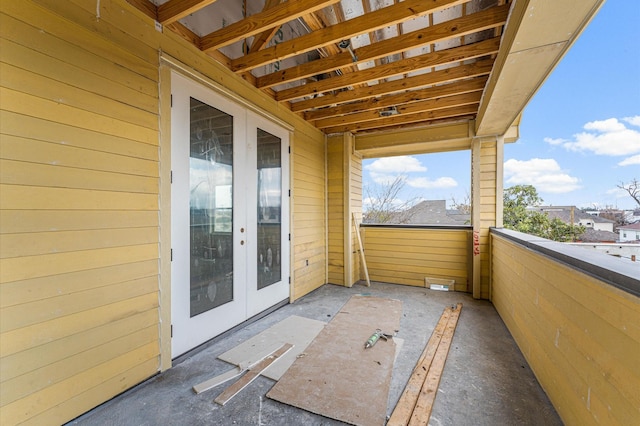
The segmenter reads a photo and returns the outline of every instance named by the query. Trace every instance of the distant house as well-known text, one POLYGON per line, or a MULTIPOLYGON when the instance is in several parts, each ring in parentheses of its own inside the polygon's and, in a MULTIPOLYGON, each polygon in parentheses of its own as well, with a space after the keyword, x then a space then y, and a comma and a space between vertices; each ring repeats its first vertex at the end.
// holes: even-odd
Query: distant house
POLYGON ((618 235, 614 232, 598 230, 591 228, 587 228, 585 232, 581 235, 577 237, 577 242, 592 243, 616 243, 618 240, 618 235))
POLYGON ((538 206, 539 211, 546 213, 550 219, 558 218, 564 223, 576 225, 581 225, 588 229, 592 229, 598 231, 607 231, 613 233, 614 229, 615 221, 607 219, 587 213, 583 212, 574 206, 538 206))
POLYGON ((636 242, 640 243, 640 223, 634 223, 634 224, 618 227, 619 235, 619 242, 636 242))
POLYGON ((470 214, 461 212, 457 210, 446 209, 446 200, 425 200, 404 211, 399 213, 393 217, 390 223, 418 224, 423 225, 470 225, 470 214))

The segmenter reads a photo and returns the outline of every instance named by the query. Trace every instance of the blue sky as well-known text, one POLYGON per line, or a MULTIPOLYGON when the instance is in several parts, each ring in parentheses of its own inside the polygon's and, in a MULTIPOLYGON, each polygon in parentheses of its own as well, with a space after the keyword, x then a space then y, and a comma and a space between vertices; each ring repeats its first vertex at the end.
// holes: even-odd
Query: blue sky
MULTIPOLYGON (((636 205, 629 195, 615 187, 618 183, 640 178, 640 27, 640 11, 636 0, 608 0, 550 76, 525 109, 520 127, 520 139, 515 143, 505 145, 505 188, 518 184, 530 184, 536 187, 545 204, 629 208, 636 205)), ((401 196, 404 200, 412 198, 439 199, 463 201, 470 191, 470 152, 454 152, 434 155, 425 155, 364 161, 364 185, 371 185, 401 174, 406 176, 407 182, 401 196)))

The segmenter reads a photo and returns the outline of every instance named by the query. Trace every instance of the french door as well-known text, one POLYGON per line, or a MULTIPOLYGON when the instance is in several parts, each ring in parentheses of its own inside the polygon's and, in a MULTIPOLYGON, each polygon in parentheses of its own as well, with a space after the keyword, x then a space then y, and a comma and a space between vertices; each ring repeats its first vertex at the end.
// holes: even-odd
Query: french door
POLYGON ((177 356, 289 297, 289 203, 288 132, 280 126, 209 89, 176 73, 172 73, 171 156, 172 178, 171 193, 172 303, 172 356, 177 356))

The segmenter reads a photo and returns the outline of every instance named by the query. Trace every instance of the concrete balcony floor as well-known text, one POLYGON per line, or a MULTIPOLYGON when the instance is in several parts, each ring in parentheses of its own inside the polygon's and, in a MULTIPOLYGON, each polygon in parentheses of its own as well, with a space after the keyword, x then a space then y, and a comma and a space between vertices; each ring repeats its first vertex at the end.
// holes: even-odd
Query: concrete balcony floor
POLYGON ((397 299, 403 301, 403 314, 398 337, 404 338, 404 345, 395 363, 386 414, 391 414, 411 373, 444 309, 461 301, 463 306, 441 381, 429 425, 562 425, 560 419, 492 304, 486 301, 478 301, 464 293, 447 292, 373 282, 371 287, 359 285, 349 288, 332 285, 326 285, 295 302, 279 309, 258 320, 217 338, 198 351, 182 357, 172 369, 158 375, 69 423, 77 425, 339 425, 343 423, 268 399, 265 395, 274 383, 271 379, 259 377, 223 407, 212 401, 230 382, 196 396, 191 387, 230 369, 230 364, 218 360, 217 356, 291 315, 297 315, 328 322, 352 295, 361 294, 397 299))

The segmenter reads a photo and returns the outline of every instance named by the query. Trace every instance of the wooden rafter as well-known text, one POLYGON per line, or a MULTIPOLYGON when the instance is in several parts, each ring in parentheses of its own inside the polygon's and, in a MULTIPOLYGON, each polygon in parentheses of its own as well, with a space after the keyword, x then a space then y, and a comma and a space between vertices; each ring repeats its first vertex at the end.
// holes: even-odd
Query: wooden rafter
MULTIPOLYGON (((236 22, 202 37, 200 49, 206 51, 218 49, 243 39, 257 34, 270 28, 276 27, 307 14, 338 2, 339 0, 298 0, 294 1, 288 1, 236 22)), ((245 56, 258 55, 261 51, 245 56)))
POLYGON ((450 68, 443 70, 410 77, 403 80, 396 80, 368 87, 328 94, 313 99, 295 102, 291 106, 292 111, 298 112, 350 102, 401 91, 405 91, 410 88, 422 87, 431 85, 448 83, 463 79, 486 75, 490 73, 493 66, 493 60, 484 60, 472 64, 450 68))
POLYGON ((344 88, 360 83, 391 77, 436 66, 441 66, 457 62, 473 59, 492 54, 498 51, 500 39, 496 37, 475 43, 413 57, 378 67, 361 70, 357 72, 288 89, 276 92, 276 100, 285 101, 344 88))
POLYGON ((462 122, 476 117, 501 42, 500 38, 511 8, 511 0, 474 0, 395 0, 388 2, 361 0, 362 10, 346 21, 340 0, 264 0, 262 11, 236 21, 227 22, 223 28, 202 36, 196 23, 182 19, 191 14, 233 16, 225 10, 241 6, 207 0, 169 0, 157 7, 151 0, 127 0, 149 17, 159 22, 266 94, 326 133, 387 131, 451 121, 462 122), (284 41, 268 46, 277 30, 295 19, 308 30, 300 35, 295 24, 284 41), (345 48, 339 43, 364 35, 370 41, 357 48, 345 48), (250 41, 240 56, 227 57, 226 52, 237 56, 238 49, 218 50, 243 40, 250 41), (408 32, 407 20, 424 16, 422 29, 412 25, 413 31, 408 32), (276 62, 290 67, 266 74, 267 68, 255 69, 276 62), (384 27, 397 27, 397 32, 381 32, 384 27), (320 57, 313 55, 300 55, 315 50, 320 57))
MULTIPOLYGON (((251 53, 262 49, 272 38, 278 30, 278 26, 271 28, 266 30, 256 35, 247 53, 251 53)), ((272 8, 279 4, 285 0, 266 0, 263 10, 267 10, 272 8)))
POLYGON ((217 0, 169 0, 169 1, 157 7, 157 20, 164 25, 166 25, 177 21, 182 18, 199 10, 215 2, 217 0))
MULTIPOLYGON (((307 112, 303 115, 307 121, 312 121, 372 110, 378 110, 389 107, 401 105, 424 100, 475 92, 482 91, 487 80, 487 76, 483 76, 466 80, 456 84, 443 84, 431 87, 378 97, 374 97, 366 100, 347 103, 327 108, 307 112)), ((317 122, 316 127, 322 127, 317 122)))
POLYGON ((269 63, 281 60, 359 35, 413 18, 438 11, 468 1, 468 0, 407 0, 396 5, 383 8, 362 16, 332 26, 320 31, 315 31, 311 33, 252 54, 241 57, 232 61, 232 70, 238 72, 250 70, 269 63))
MULTIPOLYGON (((503 25, 507 19, 508 7, 501 6, 429 27, 425 29, 412 32, 363 47, 357 50, 357 56, 360 62, 369 61, 428 44, 433 43, 503 25)), ((319 74, 330 72, 352 62, 352 55, 347 52, 342 52, 333 56, 309 62, 257 78, 257 87, 265 88, 319 74)))
POLYGON ((414 114, 400 114, 385 118, 381 118, 378 120, 370 121, 354 124, 324 128, 325 133, 334 133, 355 132, 367 130, 408 124, 429 122, 442 119, 466 116, 471 116, 477 112, 478 103, 473 105, 462 106, 431 111, 422 112, 414 114))
POLYGON ((420 113, 428 111, 434 111, 449 108, 477 104, 480 102, 481 92, 475 90, 475 92, 439 97, 406 104, 395 107, 391 110, 387 110, 381 109, 351 114, 319 120, 315 122, 316 127, 323 129, 343 125, 350 125, 370 121, 379 120, 384 117, 383 112, 392 111, 396 114, 404 115, 420 113))

